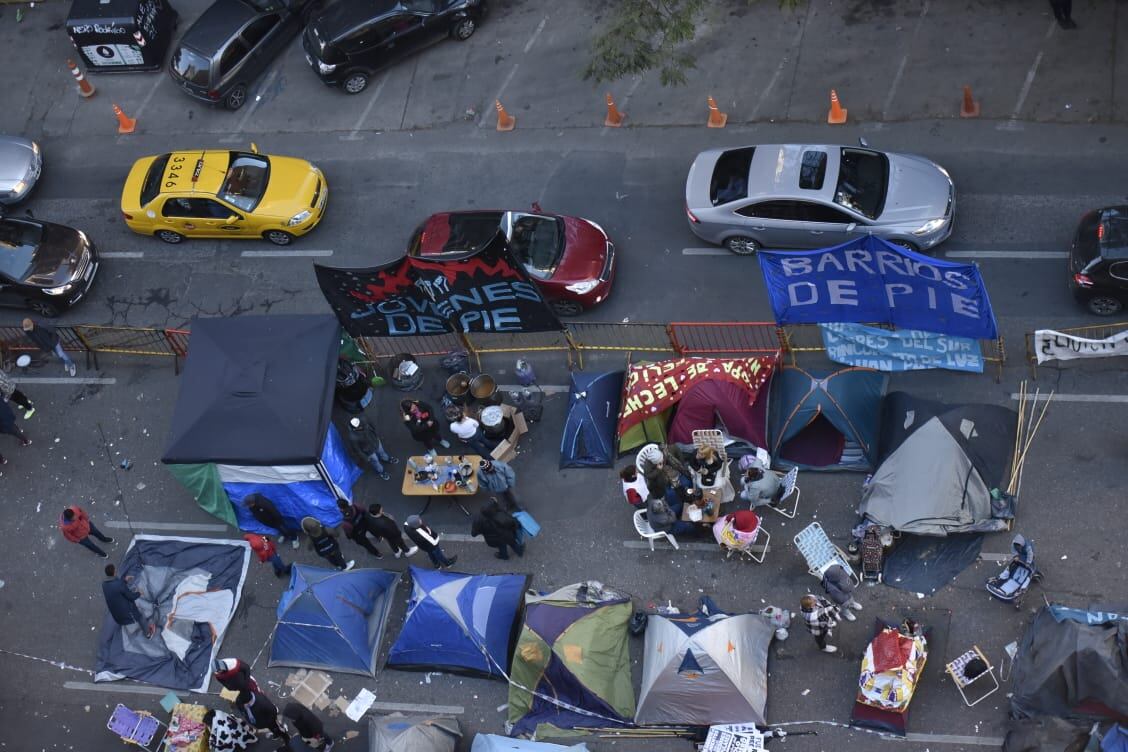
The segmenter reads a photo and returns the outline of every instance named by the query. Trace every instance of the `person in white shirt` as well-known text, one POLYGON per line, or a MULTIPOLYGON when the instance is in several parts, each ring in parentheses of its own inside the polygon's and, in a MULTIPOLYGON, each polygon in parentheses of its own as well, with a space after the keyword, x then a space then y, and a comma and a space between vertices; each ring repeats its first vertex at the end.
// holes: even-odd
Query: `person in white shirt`
POLYGON ((492 450, 478 421, 463 412, 459 418, 450 424, 450 429, 462 443, 467 445, 476 453, 483 457, 489 457, 492 450))

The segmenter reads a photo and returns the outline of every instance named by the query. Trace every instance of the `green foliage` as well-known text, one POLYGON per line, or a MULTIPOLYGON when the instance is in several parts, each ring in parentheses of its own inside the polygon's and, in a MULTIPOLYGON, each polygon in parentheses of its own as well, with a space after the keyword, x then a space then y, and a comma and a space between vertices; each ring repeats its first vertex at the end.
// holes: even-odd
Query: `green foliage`
POLYGON ((604 30, 595 37, 592 44, 592 56, 584 71, 584 78, 601 83, 617 80, 626 76, 639 74, 658 68, 662 85, 680 85, 686 82, 685 72, 695 66, 694 56, 678 48, 685 43, 693 40, 706 0, 615 0, 616 6, 604 26, 604 30))

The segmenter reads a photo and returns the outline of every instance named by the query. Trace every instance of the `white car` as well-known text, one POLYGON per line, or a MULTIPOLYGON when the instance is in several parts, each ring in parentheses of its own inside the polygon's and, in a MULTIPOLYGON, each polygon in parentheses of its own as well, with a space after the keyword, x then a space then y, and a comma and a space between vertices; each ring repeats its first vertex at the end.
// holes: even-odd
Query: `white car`
POLYGON ((40 176, 42 168, 42 154, 38 144, 28 139, 0 134, 0 205, 13 205, 25 199, 40 176))

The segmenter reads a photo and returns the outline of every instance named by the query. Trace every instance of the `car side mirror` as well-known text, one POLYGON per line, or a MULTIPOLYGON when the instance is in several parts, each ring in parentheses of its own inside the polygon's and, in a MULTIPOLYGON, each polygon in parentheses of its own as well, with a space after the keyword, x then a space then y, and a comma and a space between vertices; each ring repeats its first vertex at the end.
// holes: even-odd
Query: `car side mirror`
POLYGON ((846 230, 847 232, 851 232, 855 230, 857 226, 857 222, 852 222, 847 225, 846 230))
POLYGON ((861 146, 866 147, 868 148, 869 146, 868 140, 864 137, 859 137, 858 141, 861 146))
POLYGON ((242 221, 242 217, 238 215, 232 214, 227 219, 227 223, 231 224, 238 221, 242 221))

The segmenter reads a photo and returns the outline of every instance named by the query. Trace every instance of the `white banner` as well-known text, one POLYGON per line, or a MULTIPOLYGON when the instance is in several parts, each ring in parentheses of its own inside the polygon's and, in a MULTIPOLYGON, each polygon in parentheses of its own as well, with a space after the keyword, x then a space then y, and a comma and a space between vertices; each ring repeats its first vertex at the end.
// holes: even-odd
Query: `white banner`
POLYGON ((1052 330, 1037 330, 1034 335, 1035 352, 1038 364, 1053 360, 1065 360, 1122 356, 1128 355, 1128 330, 1117 333, 1107 338, 1098 340, 1076 337, 1052 330))

